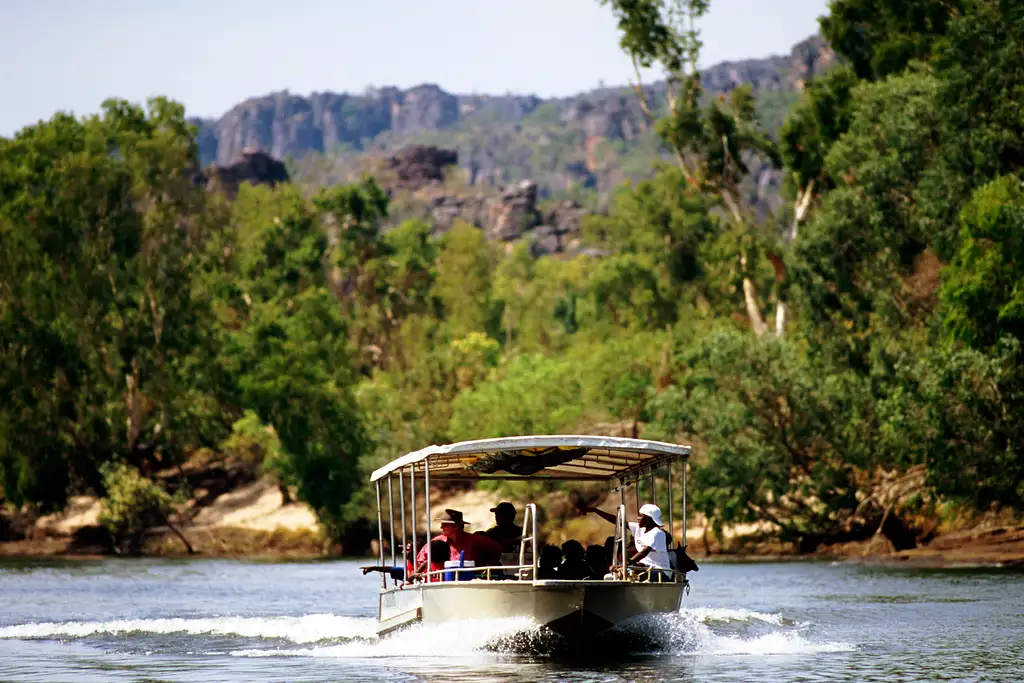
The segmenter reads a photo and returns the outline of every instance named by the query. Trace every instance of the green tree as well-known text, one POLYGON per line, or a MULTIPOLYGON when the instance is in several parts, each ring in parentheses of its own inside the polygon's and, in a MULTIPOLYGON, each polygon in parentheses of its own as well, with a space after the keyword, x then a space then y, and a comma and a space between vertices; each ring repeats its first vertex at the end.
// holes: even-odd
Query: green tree
MULTIPOLYGON (((745 522, 768 522, 778 530, 783 540, 793 541, 806 551, 871 521, 859 507, 858 493, 866 483, 862 473, 879 464, 875 439, 877 424, 866 380, 852 373, 833 373, 807 356, 800 344, 790 340, 756 340, 733 329, 718 327, 700 334, 692 344, 681 344, 677 350, 675 382, 655 399, 650 409, 658 416, 652 427, 653 438, 692 435, 705 444, 705 454, 695 471, 692 504, 716 526, 745 522)), ((876 527, 882 511, 873 510, 876 527)))
POLYGON ((497 264, 497 255, 480 230, 471 225, 457 221, 442 240, 442 249, 437 259, 437 272, 433 293, 443 306, 445 331, 452 338, 461 338, 472 332, 494 332, 500 314, 492 299, 493 272, 497 264))
POLYGON ((819 334, 835 347, 845 347, 845 361, 866 368, 872 333, 880 328, 898 329, 910 324, 919 324, 929 311, 917 308, 905 291, 905 278, 928 243, 919 215, 918 185, 933 158, 938 125, 935 98, 940 84, 928 70, 920 69, 876 83, 866 84, 854 89, 849 128, 829 150, 823 171, 839 185, 826 195, 805 229, 795 250, 794 281, 799 284, 802 318, 818 327, 819 334))
POLYGON ((582 415, 582 407, 580 402, 581 386, 575 368, 564 360, 529 354, 511 359, 506 366, 500 367, 489 381, 459 394, 453 404, 451 432, 454 439, 469 439, 530 434, 547 434, 571 431, 582 415))
POLYGON ((841 66, 835 68, 819 79, 810 81, 797 103, 790 111, 780 133, 780 153, 787 172, 787 181, 792 183, 794 190, 810 188, 820 193, 835 186, 837 181, 828 176, 825 167, 827 154, 836 141, 848 130, 851 114, 853 90, 859 82, 851 68, 841 66))
POLYGON ((986 348, 995 344, 1006 334, 1024 342, 1024 273, 1019 266, 1024 260, 1024 191, 1018 176, 1005 176, 980 188, 961 212, 960 248, 955 259, 943 272, 942 298, 944 322, 952 337, 976 348, 986 348))
POLYGON ((759 336, 767 330, 756 276, 761 258, 767 258, 776 272, 777 287, 773 293, 776 304, 776 334, 782 335, 786 322, 785 282, 788 276, 785 256, 787 235, 771 222, 765 222, 743 199, 743 186, 749 179, 751 157, 758 156, 777 166, 780 160, 776 144, 761 128, 752 90, 748 87, 737 88, 728 96, 703 104, 704 93, 696 66, 701 44, 694 23, 708 11, 709 3, 705 0, 651 0, 635 1, 605 0, 601 4, 610 4, 618 22, 621 46, 636 67, 637 81, 634 87, 644 111, 673 153, 688 185, 718 200, 724 209, 725 219, 733 231, 745 233, 747 238, 733 241, 741 248, 735 256, 741 276, 744 307, 752 330, 759 336), (639 80, 640 67, 649 67, 656 63, 664 69, 667 81, 667 114, 657 117, 639 80))
POLYGON ((326 267, 330 247, 320 211, 330 209, 332 221, 370 231, 359 223, 368 209, 360 205, 360 189, 342 192, 313 206, 291 188, 243 187, 232 209, 235 243, 221 252, 230 255, 225 265, 226 293, 223 305, 226 325, 221 350, 221 367, 234 382, 231 401, 238 411, 251 409, 263 424, 273 427, 284 453, 272 463, 284 485, 296 486, 298 497, 312 506, 333 538, 342 532, 345 506, 355 488, 359 459, 368 449, 366 434, 354 397, 355 379, 351 365, 350 332, 337 298, 329 291, 326 267), (351 221, 342 211, 353 210, 351 221))
MULTIPOLYGON (((608 262, 630 260, 644 262, 652 270, 646 279, 655 289, 650 294, 653 300, 665 299, 661 304, 666 310, 652 312, 655 327, 674 322, 680 305, 694 306, 702 297, 702 281, 706 274, 701 252, 705 244, 717 231, 716 223, 709 215, 707 201, 689 185, 685 173, 679 168, 665 167, 654 178, 632 185, 627 183, 617 194, 608 215, 587 216, 583 228, 593 246, 613 252, 608 262)), ((630 297, 625 286, 617 289, 622 296, 630 297)), ((636 270, 629 268, 612 268, 618 271, 636 270)))
POLYGON ((941 50, 949 25, 955 18, 973 10, 973 0, 916 1, 912 0, 834 0, 830 3, 829 14, 820 20, 822 33, 828 42, 852 67, 859 78, 877 80, 901 72, 912 60, 928 60, 941 50))
POLYGON ((926 465, 928 484, 940 495, 966 504, 975 509, 986 510, 1002 505, 1024 509, 1024 381, 1021 362, 1021 343, 1016 337, 1005 337, 985 351, 943 344, 904 355, 897 364, 897 384, 879 405, 883 428, 881 442, 883 447, 906 465, 926 465))
POLYGON ((1019 174, 1024 168, 1024 126, 1019 113, 1024 103, 1024 95, 1017 75, 1024 66, 1024 6, 1011 0, 972 0, 969 9, 951 21, 935 69, 940 85, 935 101, 935 110, 940 118, 938 147, 933 166, 920 182, 921 225, 930 237, 936 251, 943 259, 950 259, 957 250, 958 213, 975 189, 1004 174, 1019 174))
POLYGON ((141 475, 137 469, 122 462, 111 461, 103 464, 100 469, 106 494, 101 500, 100 524, 106 527, 112 536, 116 552, 137 555, 141 553, 141 545, 145 531, 157 526, 166 525, 173 530, 182 541, 190 555, 194 552, 186 537, 170 522, 170 515, 174 512, 172 498, 160 484, 141 475))
POLYGON ((204 266, 203 249, 215 211, 204 212, 208 200, 195 182, 198 157, 193 133, 181 106, 157 97, 145 109, 117 100, 105 102, 102 115, 78 120, 64 114, 23 130, 12 140, 0 140, 0 249, 5 255, 0 270, 0 384, 7 399, 0 408, 0 469, 7 498, 16 504, 30 500, 48 507, 61 506, 69 489, 101 488, 98 465, 118 455, 144 469, 173 461, 208 437, 193 415, 206 409, 210 383, 204 369, 213 353, 209 308, 204 293, 193 286, 196 271, 204 266))

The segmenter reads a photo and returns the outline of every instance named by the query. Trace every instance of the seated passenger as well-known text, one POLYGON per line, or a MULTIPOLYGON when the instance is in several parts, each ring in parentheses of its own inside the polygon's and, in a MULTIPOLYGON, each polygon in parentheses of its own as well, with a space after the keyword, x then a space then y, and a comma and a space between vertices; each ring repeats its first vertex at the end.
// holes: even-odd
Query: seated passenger
POLYGON ((567 540, 561 547, 563 558, 564 558, 558 568, 556 577, 561 580, 584 580, 590 577, 590 569, 586 562, 585 550, 579 542, 575 540, 567 540))
POLYGON ((476 532, 488 537, 498 543, 502 548, 503 553, 518 552, 524 528, 515 524, 516 510, 510 502, 502 502, 489 510, 494 513, 495 525, 485 531, 476 532))
MULTIPOLYGON (((660 508, 652 503, 640 506, 636 522, 630 522, 629 527, 634 540, 635 552, 626 563, 654 569, 649 574, 651 581, 672 581, 672 576, 666 534, 663 528, 660 508)), ((577 508, 584 513, 592 512, 613 524, 617 522, 614 514, 581 504, 577 508)))
POLYGON ((589 570, 589 578, 596 580, 603 579, 609 570, 611 560, 609 552, 604 546, 593 544, 587 547, 585 554, 586 560, 589 570))
MULTIPOLYGON (((488 537, 481 534, 470 534, 464 529, 468 523, 464 521, 462 512, 457 510, 445 509, 443 515, 436 520, 440 523, 441 534, 431 540, 443 540, 450 546, 449 556, 444 560, 458 560, 462 553, 464 561, 473 561, 476 567, 495 566, 500 566, 501 546, 488 537)), ((417 566, 426 561, 427 551, 426 545, 417 555, 417 566)))
MULTIPOLYGON (((429 582, 437 582, 443 580, 443 575, 435 572, 442 572, 445 568, 445 562, 451 558, 451 549, 449 543, 440 539, 435 539, 430 542, 430 556, 431 554, 430 571, 432 573, 429 578, 429 582)), ((421 578, 426 571, 426 560, 424 559, 418 566, 416 571, 411 578, 421 578)))
POLYGON ((612 536, 607 536, 603 546, 605 550, 606 556, 608 560, 610 566, 615 555, 615 539, 614 535, 612 536))
POLYGON ((558 578, 558 568, 561 562, 562 556, 562 552, 560 548, 552 545, 546 544, 539 553, 537 573, 536 579, 554 579, 558 578))

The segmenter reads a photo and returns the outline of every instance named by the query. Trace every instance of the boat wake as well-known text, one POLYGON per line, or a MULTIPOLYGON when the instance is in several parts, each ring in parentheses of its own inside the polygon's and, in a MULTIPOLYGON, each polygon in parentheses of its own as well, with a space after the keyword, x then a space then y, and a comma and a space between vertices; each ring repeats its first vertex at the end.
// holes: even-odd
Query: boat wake
POLYGON ((138 619, 103 621, 42 622, 0 627, 0 639, 62 639, 98 636, 172 635, 180 634, 191 635, 232 636, 257 639, 278 639, 298 644, 307 644, 333 640, 376 639, 376 623, 374 619, 338 616, 330 614, 313 614, 297 617, 229 617, 138 619))
POLYGON ((216 638, 216 651, 238 657, 425 658, 461 656, 542 656, 602 653, 664 656, 797 655, 852 651, 856 648, 848 643, 819 640, 808 635, 810 625, 786 619, 783 615, 736 609, 696 607, 665 615, 649 615, 605 632, 587 642, 571 645, 526 619, 475 620, 434 626, 414 625, 381 638, 375 636, 376 619, 320 614, 291 617, 212 617, 30 623, 0 627, 0 639, 72 639, 186 636, 189 651, 204 650, 204 639, 216 638))

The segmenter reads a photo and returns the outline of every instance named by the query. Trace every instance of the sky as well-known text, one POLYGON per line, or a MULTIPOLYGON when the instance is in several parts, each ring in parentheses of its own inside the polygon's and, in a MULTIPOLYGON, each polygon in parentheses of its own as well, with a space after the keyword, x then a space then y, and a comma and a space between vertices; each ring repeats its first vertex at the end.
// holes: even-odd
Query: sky
MULTIPOLYGON (((633 74, 631 64, 618 47, 618 37, 611 9, 593 0, 175 0, 0 0, 0 137, 62 110, 81 115, 97 112, 103 100, 114 96, 137 102, 161 94, 183 103, 190 116, 216 117, 247 98, 282 90, 304 95, 317 91, 364 91, 368 86, 436 84, 453 93, 534 94, 544 97, 569 95, 601 85, 625 84, 633 74)), ((826 12, 828 0, 712 0, 710 13, 702 20, 703 67, 728 60, 788 53, 792 45, 817 31, 817 18, 826 12)))

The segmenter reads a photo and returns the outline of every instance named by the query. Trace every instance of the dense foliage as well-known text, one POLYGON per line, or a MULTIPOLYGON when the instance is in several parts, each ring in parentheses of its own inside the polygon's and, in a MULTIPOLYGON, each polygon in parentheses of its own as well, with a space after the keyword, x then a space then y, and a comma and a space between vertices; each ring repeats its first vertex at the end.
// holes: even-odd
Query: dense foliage
POLYGON ((912 543, 920 521, 949 503, 970 510, 1024 507, 1024 317, 1021 89, 1015 79, 1024 69, 1024 9, 1009 0, 926 3, 836 0, 822 28, 846 64, 806 88, 776 140, 764 133, 749 89, 709 101, 693 68, 701 44, 689 21, 707 11, 697 0, 607 0, 622 29, 622 47, 637 64, 667 70, 668 100, 645 108, 667 151, 647 179, 622 185, 607 210, 584 221, 589 249, 579 256, 532 257, 526 243, 496 246, 474 226, 459 223, 442 236, 418 220, 382 232, 390 198, 371 178, 306 196, 291 186, 244 187, 231 204, 200 186, 194 137, 179 106, 158 98, 146 110, 115 100, 98 116, 79 120, 61 115, 0 142, 0 479, 5 502, 53 508, 80 490, 130 497, 114 484, 181 463, 199 449, 257 453, 265 470, 314 507, 335 536, 366 512, 366 469, 425 444, 508 434, 601 431, 694 443, 694 507, 715 526, 757 522, 802 548, 883 531, 899 548, 912 543), (774 216, 755 210, 747 195, 751 158, 784 167, 791 204, 774 216))

